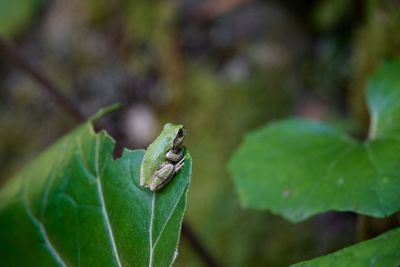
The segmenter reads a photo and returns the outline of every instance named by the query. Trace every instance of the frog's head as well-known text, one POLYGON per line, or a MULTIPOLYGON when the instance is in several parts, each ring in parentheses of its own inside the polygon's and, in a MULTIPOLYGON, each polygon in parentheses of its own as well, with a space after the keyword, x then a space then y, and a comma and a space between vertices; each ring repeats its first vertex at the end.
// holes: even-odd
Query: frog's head
POLYGON ((181 148, 182 146, 183 141, 186 135, 186 130, 184 126, 182 125, 175 125, 170 123, 166 123, 164 127, 164 131, 169 133, 172 134, 173 138, 173 144, 172 148, 175 149, 181 148))

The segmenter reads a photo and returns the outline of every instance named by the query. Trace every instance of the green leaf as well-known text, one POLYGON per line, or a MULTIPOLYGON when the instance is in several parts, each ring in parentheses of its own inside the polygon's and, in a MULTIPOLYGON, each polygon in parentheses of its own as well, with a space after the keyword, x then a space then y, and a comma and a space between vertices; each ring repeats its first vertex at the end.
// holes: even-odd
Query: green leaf
POLYGON ((339 251, 332 254, 308 261, 302 262, 293 266, 300 267, 309 267, 316 266, 320 267, 327 266, 350 266, 354 267, 377 266, 391 266, 395 267, 400 265, 400 228, 386 233, 376 238, 352 246, 339 251))
POLYGON ((28 26, 37 10, 41 0, 0 0, 0 36, 11 37, 18 34, 28 26))
POLYGON ((364 142, 356 141, 345 134, 325 124, 299 119, 293 119, 274 123, 247 136, 229 163, 229 169, 234 178, 236 188, 245 207, 269 210, 295 222, 303 220, 315 214, 332 210, 341 211, 352 211, 377 217, 387 216, 400 210, 400 75, 400 61, 382 66, 369 82, 367 100, 372 116, 370 139, 364 142))
POLYGON ((183 168, 164 189, 155 193, 139 186, 139 172, 144 150, 125 150, 121 158, 113 160, 114 141, 103 131, 96 134, 93 130, 92 122, 88 122, 60 140, 43 153, 1 189, 0 194, 0 254, 1 264, 7 266, 170 266, 176 257, 181 225, 187 202, 187 193, 191 175, 191 159, 189 153, 183 168))

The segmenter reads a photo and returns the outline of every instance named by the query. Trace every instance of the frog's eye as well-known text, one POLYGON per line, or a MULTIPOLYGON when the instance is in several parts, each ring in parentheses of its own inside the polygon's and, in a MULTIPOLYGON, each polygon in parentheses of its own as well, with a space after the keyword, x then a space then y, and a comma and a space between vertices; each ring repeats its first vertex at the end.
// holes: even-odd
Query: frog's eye
POLYGON ((183 127, 179 129, 175 138, 173 142, 173 148, 175 148, 175 149, 180 147, 183 142, 184 137, 186 133, 186 131, 184 127, 183 127))
POLYGON ((180 138, 184 136, 186 132, 186 129, 183 127, 179 129, 177 135, 178 138, 180 138))

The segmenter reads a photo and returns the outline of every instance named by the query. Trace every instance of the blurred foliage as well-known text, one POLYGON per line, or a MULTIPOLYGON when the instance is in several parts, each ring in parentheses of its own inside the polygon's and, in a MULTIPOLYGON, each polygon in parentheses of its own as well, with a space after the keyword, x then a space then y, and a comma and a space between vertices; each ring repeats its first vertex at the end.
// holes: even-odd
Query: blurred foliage
POLYGON ((37 92, 36 86, 19 75, 16 75, 8 81, 17 86, 17 90, 10 88, 6 85, 0 86, 0 141, 0 179, 0 183, 3 183, 6 177, 11 177, 23 165, 35 156, 44 147, 50 144, 64 133, 71 129, 72 125, 72 119, 60 112, 53 112, 56 107, 54 103, 48 101, 45 95, 37 92), (47 118, 38 123, 40 117, 47 118))
POLYGON ((313 12, 313 20, 316 25, 318 29, 324 31, 333 29, 338 24, 344 20, 351 15, 355 5, 355 1, 339 0, 321 0, 316 3, 315 9, 314 7, 313 12))
POLYGON ((351 54, 350 47, 336 36, 327 36, 325 37, 321 37, 316 43, 313 57, 306 59, 300 74, 310 94, 316 95, 333 103, 337 106, 340 106, 342 110, 338 110, 339 112, 343 112, 344 106, 342 102, 343 94, 347 89, 348 83, 350 79, 351 67, 351 54))
POLYGON ((44 1, 40 0, 0 0, 0 36, 11 38, 19 34, 24 30, 30 27, 33 21, 32 20, 36 14, 40 5, 44 1))
POLYGON ((368 126, 369 117, 365 103, 364 98, 367 78, 373 73, 378 66, 388 60, 400 57, 400 37, 397 30, 400 28, 400 10, 398 1, 391 0, 385 1, 376 1, 370 0, 366 6, 366 22, 354 33, 353 56, 352 87, 350 98, 350 103, 351 111, 354 113, 365 132, 368 126))

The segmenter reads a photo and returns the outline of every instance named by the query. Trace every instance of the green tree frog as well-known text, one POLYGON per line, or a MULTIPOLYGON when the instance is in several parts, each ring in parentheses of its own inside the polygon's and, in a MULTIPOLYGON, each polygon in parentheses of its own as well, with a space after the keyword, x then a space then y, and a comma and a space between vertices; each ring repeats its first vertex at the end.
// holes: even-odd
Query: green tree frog
POLYGON ((186 133, 185 128, 181 125, 175 125, 170 123, 166 123, 161 133, 154 142, 150 144, 145 154, 141 165, 140 176, 140 185, 148 188, 152 191, 156 191, 162 189, 175 175, 184 165, 185 155, 185 150, 182 144, 186 133))

